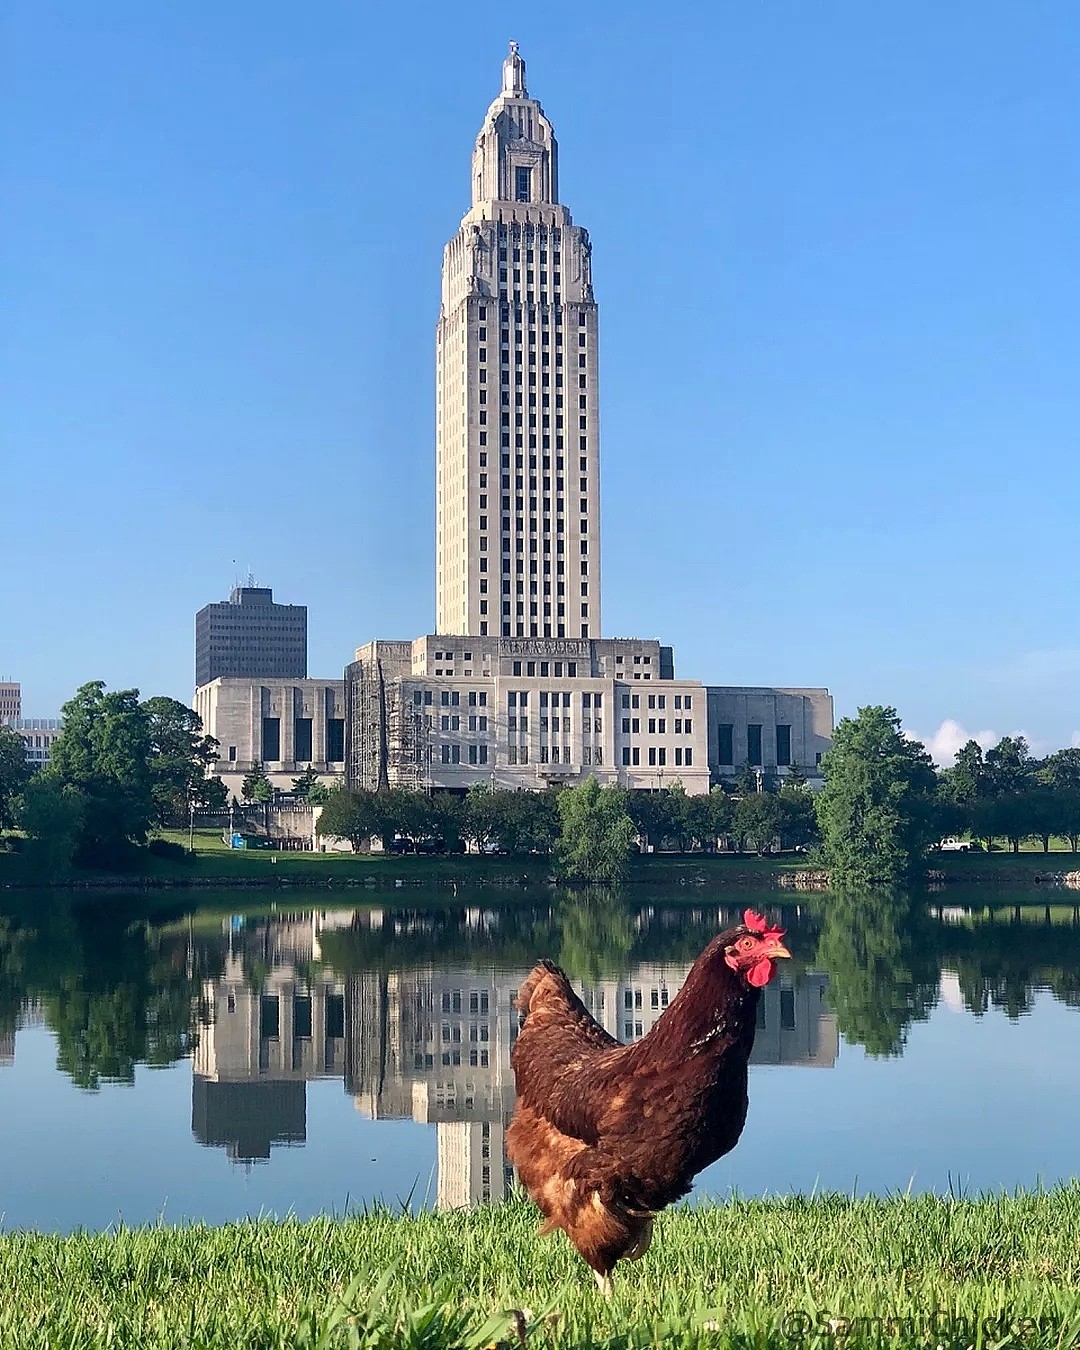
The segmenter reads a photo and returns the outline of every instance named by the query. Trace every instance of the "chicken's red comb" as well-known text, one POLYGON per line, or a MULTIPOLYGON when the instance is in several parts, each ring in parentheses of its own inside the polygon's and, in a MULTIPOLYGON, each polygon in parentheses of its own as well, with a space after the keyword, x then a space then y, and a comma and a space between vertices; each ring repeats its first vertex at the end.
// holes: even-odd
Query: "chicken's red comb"
POLYGON ((748 908, 744 912, 743 920, 744 926, 753 932, 772 937, 782 937, 787 931, 774 927, 770 927, 765 917, 748 908))

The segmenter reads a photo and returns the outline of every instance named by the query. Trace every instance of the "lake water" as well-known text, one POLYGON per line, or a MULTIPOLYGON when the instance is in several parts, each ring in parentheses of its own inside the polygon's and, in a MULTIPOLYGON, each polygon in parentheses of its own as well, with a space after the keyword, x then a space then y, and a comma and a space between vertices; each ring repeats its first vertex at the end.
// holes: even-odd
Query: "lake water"
POLYGON ((1080 914, 1067 891, 969 906, 953 897, 812 898, 800 906, 704 889, 665 898, 631 887, 622 896, 576 897, 552 892, 480 893, 467 903, 444 892, 398 891, 363 905, 328 908, 327 891, 193 901, 114 897, 75 911, 57 896, 0 903, 0 1228, 68 1229, 338 1211, 369 1203, 457 1206, 499 1198, 510 1180, 502 1145, 513 1102, 513 994, 536 958, 550 955, 566 968, 597 1018, 622 1041, 646 1034, 711 936, 737 918, 747 901, 781 914, 795 957, 765 991, 752 1063, 749 1122, 736 1150, 699 1176, 697 1194, 990 1189, 1047 1185, 1080 1173, 1075 1122, 1080 1115, 1080 914))

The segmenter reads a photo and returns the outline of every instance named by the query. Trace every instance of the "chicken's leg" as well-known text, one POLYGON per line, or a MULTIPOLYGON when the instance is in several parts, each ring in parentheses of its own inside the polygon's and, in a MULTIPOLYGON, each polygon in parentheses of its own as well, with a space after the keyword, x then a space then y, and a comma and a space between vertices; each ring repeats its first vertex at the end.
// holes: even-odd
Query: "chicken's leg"
POLYGON ((610 1274, 604 1274, 594 1269, 593 1273, 597 1283, 600 1293, 607 1299, 613 1298, 613 1283, 610 1274))

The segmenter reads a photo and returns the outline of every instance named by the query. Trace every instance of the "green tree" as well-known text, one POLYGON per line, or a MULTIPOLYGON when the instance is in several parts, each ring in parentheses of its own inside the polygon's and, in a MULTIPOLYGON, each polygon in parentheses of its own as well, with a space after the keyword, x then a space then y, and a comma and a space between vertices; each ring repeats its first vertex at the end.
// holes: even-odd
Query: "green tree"
POLYGON ((1069 839, 1071 849, 1075 854, 1080 846, 1080 747, 1071 747, 1057 752, 1046 759, 1039 770, 1038 777, 1054 793, 1057 821, 1054 831, 1069 839))
POLYGON ((76 861, 105 864, 119 859, 131 843, 143 843, 156 812, 150 763, 151 751, 150 718, 135 689, 106 692, 103 681, 85 683, 63 707, 63 732, 53 748, 50 765, 43 773, 80 790, 86 801, 76 861))
POLYGON ((242 781, 241 790, 242 801, 254 803, 268 803, 273 800, 274 789, 262 764, 256 763, 242 781))
POLYGON ((788 767, 787 772, 783 779, 783 787, 794 790, 808 787, 808 779, 806 773, 798 763, 793 761, 788 767))
POLYGON ((83 837, 84 822, 88 804, 83 791, 71 784, 65 784, 55 775, 38 772, 27 785, 20 805, 19 818, 20 824, 30 838, 27 854, 35 870, 48 877, 60 876, 70 868, 83 837))
POLYGON ((668 792, 639 789, 627 793, 625 808, 633 824, 637 835, 645 846, 659 852, 671 833, 671 820, 670 797, 668 792))
POLYGON ((793 848, 805 848, 818 842, 820 838, 817 823, 813 794, 807 786, 792 785, 790 778, 786 778, 776 799, 780 811, 779 832, 782 847, 793 848))
POLYGON ((843 718, 836 728, 832 745, 822 762, 825 784, 814 800, 826 861, 834 884, 856 886, 898 881, 919 871, 935 834, 934 799, 937 779, 930 757, 921 743, 905 737, 894 708, 875 706, 860 709, 855 718, 843 718))
POLYGON ((760 770, 746 760, 738 768, 731 781, 731 790, 736 795, 744 795, 756 792, 758 788, 760 770))
POLYGON ((490 844, 498 844, 501 813, 498 798, 499 794, 483 784, 475 784, 466 792, 462 823, 462 834, 478 851, 490 844))
POLYGON ((734 808, 731 830, 733 835, 740 843, 740 852, 749 844, 760 856, 771 852, 774 842, 780 834, 784 815, 779 795, 765 792, 748 794, 740 799, 734 808))
POLYGON ((326 803, 322 806, 316 828, 319 836, 344 838, 350 840, 356 853, 369 851, 371 838, 380 832, 382 816, 376 801, 378 794, 366 791, 353 791, 340 786, 330 790, 326 803))
POLYGON ((942 773, 941 778, 944 797, 960 806, 970 806, 980 799, 992 795, 991 777, 986 765, 982 747, 972 738, 957 751, 953 766, 942 773))
POLYGON ((686 798, 686 827, 694 846, 710 853, 716 852, 717 840, 728 832, 734 807, 732 800, 722 787, 714 786, 708 794, 699 794, 686 798))
POLYGON ((213 737, 202 734, 202 720, 196 712, 177 700, 164 696, 153 696, 141 705, 149 723, 149 768, 151 791, 157 822, 161 825, 185 816, 192 805, 201 799, 208 770, 217 761, 218 743, 213 737))
POLYGON ((269 809, 275 798, 275 791, 261 762, 256 762, 242 781, 241 792, 244 801, 261 805, 264 831, 267 841, 271 840, 269 809))
POLYGON ((311 789, 319 783, 319 777, 313 766, 309 765, 298 778, 293 780, 291 790, 293 795, 304 800, 308 799, 311 789))
POLYGON ((998 744, 986 752, 985 761, 986 771, 989 778, 992 792, 998 796, 1023 791, 1033 779, 1036 767, 1030 756, 1026 740, 1023 736, 1014 737, 1006 736, 1001 739, 998 744))
POLYGON ((16 822, 17 803, 29 776, 24 739, 12 728, 0 725, 0 830, 10 829, 16 822))
POLYGON ((618 788, 602 788, 593 775, 579 786, 565 789, 558 795, 558 808, 561 826, 558 847, 561 864, 567 875, 586 881, 614 882, 626 877, 635 834, 634 825, 626 809, 626 793, 618 788))
POLYGON ((686 792, 685 787, 680 779, 675 779, 666 791, 667 835, 675 842, 678 852, 683 853, 688 851, 694 836, 693 823, 694 817, 691 805, 692 799, 686 792))
POLYGON ((228 809, 228 791, 223 780, 211 775, 193 783, 191 801, 197 810, 221 812, 228 809))

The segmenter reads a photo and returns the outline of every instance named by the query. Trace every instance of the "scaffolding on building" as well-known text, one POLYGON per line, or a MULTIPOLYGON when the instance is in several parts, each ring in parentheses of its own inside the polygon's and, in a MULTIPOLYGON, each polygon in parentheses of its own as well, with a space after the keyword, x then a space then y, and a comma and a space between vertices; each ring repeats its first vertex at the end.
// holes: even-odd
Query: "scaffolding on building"
POLYGON ((384 696, 386 723, 387 775, 390 786, 425 791, 430 790, 430 739, 428 719, 421 707, 414 706, 408 691, 399 677, 384 681, 384 696))

